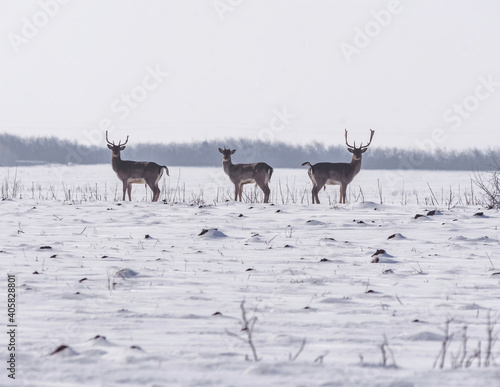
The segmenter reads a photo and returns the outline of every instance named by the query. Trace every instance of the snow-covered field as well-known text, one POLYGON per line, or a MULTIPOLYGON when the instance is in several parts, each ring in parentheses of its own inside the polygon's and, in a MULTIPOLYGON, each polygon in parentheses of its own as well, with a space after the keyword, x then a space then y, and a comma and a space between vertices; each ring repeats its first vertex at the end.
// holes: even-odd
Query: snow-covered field
MULTIPOLYGON (((362 170, 348 188, 348 201, 354 202, 366 200, 386 204, 439 204, 448 207, 476 203, 477 188, 471 183, 476 173, 465 171, 454 172, 440 171, 386 170, 362 170)), ((113 201, 122 199, 122 186, 109 164, 87 166, 49 165, 25 167, 0 167, 0 183, 2 187, 2 197, 47 200, 59 199, 69 201, 113 201)), ((161 199, 165 199, 169 202, 185 202, 193 204, 221 202, 234 197, 234 187, 221 168, 170 167, 170 177, 164 177, 160 183, 162 190, 161 199)), ((306 167, 293 169, 275 168, 270 185, 272 202, 282 204, 310 204, 311 184, 306 167)), ((336 204, 338 200, 338 187, 328 186, 326 191, 320 192, 320 200, 324 203, 336 204)), ((144 185, 133 185, 133 201, 145 201, 151 199, 151 192, 145 190, 144 185)), ((246 201, 253 201, 255 195, 253 185, 245 185, 246 201)), ((257 189, 257 199, 262 199, 261 191, 257 189)))
MULTIPOLYGON (((49 166, 0 168, 3 200, 1 204, 2 228, 0 250, 4 269, 2 285, 7 296, 7 274, 16 275, 17 298, 16 359, 16 381, 10 380, 4 366, 1 385, 52 386, 412 386, 492 386, 500 384, 500 344, 493 342, 500 329, 500 271, 499 212, 475 205, 480 198, 468 172, 362 171, 352 184, 347 205, 334 205, 338 192, 333 186, 321 193, 322 205, 310 205, 310 184, 306 169, 275 170, 271 186, 273 204, 225 202, 233 190, 221 168, 171 168, 171 177, 164 180, 164 202, 148 203, 143 186, 135 187, 131 202, 121 202, 121 188, 109 165, 95 166, 49 166), (257 363, 242 323, 242 307, 250 326, 257 363), (448 324, 449 335, 442 369, 440 353, 448 324)), ((2 347, 5 361, 9 336, 4 335, 2 347)), ((6 304, 4 300, 4 327, 8 325, 6 304)), ((248 200, 253 197, 253 188, 247 188, 248 200)))

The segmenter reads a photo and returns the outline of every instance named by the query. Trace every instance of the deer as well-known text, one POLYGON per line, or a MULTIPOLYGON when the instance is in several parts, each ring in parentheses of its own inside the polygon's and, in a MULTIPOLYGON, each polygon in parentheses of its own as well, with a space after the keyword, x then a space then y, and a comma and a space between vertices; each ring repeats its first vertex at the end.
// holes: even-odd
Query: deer
POLYGON ((153 192, 152 202, 158 201, 160 194, 158 183, 163 174, 164 168, 168 177, 169 175, 169 171, 167 166, 161 166, 154 162, 140 162, 121 159, 120 152, 124 150, 130 136, 127 135, 126 141, 122 144, 120 140, 118 145, 108 140, 108 133, 106 130, 106 139, 108 148, 112 151, 112 157, 111 164, 114 171, 123 184, 123 202, 126 198, 126 192, 128 192, 129 201, 131 201, 131 192, 132 184, 147 184, 153 192))
POLYGON ((320 204, 318 193, 326 184, 331 185, 340 185, 340 195, 339 204, 345 204, 346 198, 347 187, 352 181, 356 175, 360 172, 362 155, 370 145, 374 135, 375 131, 370 129, 371 133, 369 142, 364 147, 362 142, 359 148, 355 145, 349 145, 347 138, 348 133, 345 129, 345 141, 349 152, 353 154, 352 159, 350 163, 336 163, 322 162, 312 165, 308 162, 304 162, 301 166, 309 166, 308 174, 313 184, 312 193, 312 203, 320 204))
POLYGON ((274 169, 266 163, 262 162, 247 164, 232 164, 231 155, 235 153, 236 149, 231 150, 227 149, 218 148, 219 152, 223 155, 222 163, 224 172, 228 175, 230 180, 235 186, 235 190, 234 201, 242 201, 243 184, 254 183, 264 192, 264 203, 269 203, 270 190, 268 185, 274 169))

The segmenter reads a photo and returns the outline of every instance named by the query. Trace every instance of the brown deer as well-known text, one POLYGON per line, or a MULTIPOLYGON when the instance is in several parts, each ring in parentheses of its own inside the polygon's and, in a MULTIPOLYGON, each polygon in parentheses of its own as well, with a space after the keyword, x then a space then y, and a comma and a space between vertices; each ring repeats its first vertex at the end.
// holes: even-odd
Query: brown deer
POLYGON ((308 173, 313 184, 312 193, 312 203, 320 203, 318 196, 319 191, 326 185, 340 185, 340 198, 339 203, 346 203, 346 198, 347 186, 359 172, 361 168, 361 163, 362 155, 371 143, 375 131, 370 129, 371 133, 370 139, 368 144, 363 147, 362 142, 360 148, 348 144, 347 137, 347 130, 345 130, 345 141, 349 152, 353 154, 352 159, 350 163, 335 163, 323 162, 312 165, 308 162, 304 162, 302 166, 307 165, 309 168, 308 173))
POLYGON ((273 172, 273 168, 264 162, 260 162, 248 164, 232 164, 231 159, 231 155, 235 153, 236 149, 231 150, 218 148, 219 152, 224 156, 222 162, 224 171, 235 186, 235 201, 237 200, 242 201, 243 184, 254 183, 260 187, 264 194, 264 203, 269 203, 270 190, 268 184, 271 178, 273 172))
POLYGON ((106 130, 106 139, 108 148, 112 151, 112 160, 111 165, 117 176, 123 182, 123 199, 125 202, 126 192, 128 192, 129 201, 131 201, 131 184, 135 183, 142 184, 147 184, 153 192, 153 197, 152 201, 155 202, 159 199, 160 191, 158 183, 163 173, 164 168, 168 177, 170 175, 167 166, 161 166, 154 162, 139 162, 126 160, 122 160, 119 153, 124 150, 128 141, 129 135, 123 144, 121 144, 121 140, 118 145, 108 140, 108 133, 106 130))

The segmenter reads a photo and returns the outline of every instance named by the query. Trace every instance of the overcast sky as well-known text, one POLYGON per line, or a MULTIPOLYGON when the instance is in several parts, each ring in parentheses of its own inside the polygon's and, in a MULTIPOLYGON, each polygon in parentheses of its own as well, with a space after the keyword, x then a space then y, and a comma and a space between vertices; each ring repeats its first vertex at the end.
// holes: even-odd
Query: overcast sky
POLYGON ((115 142, 130 135, 129 143, 184 141, 241 137, 296 143, 322 142, 328 145, 344 143, 344 127, 349 130, 350 141, 368 142, 370 128, 376 131, 372 146, 398 146, 428 149, 490 148, 500 146, 500 2, 495 0, 344 1, 326 0, 135 0, 49 0, 29 1, 0 2, 0 131, 28 136, 48 135, 100 145, 106 128, 115 142))

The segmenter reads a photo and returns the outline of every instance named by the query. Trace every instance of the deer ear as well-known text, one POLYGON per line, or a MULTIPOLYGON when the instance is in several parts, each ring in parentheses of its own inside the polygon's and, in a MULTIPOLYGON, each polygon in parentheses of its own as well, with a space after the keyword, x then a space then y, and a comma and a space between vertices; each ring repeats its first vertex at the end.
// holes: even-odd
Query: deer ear
POLYGON ((353 153, 354 150, 350 148, 347 148, 347 150, 351 153, 353 153))
POLYGON ((366 152, 368 148, 363 148, 361 152, 361 153, 365 153, 366 152))
POLYGON ((231 152, 231 154, 234 154, 236 151, 236 149, 233 149, 231 152))
POLYGON ((126 147, 127 146, 120 146, 120 151, 124 150, 126 147))
POLYGON ((107 146, 111 151, 113 148, 113 146, 109 144, 107 144, 107 146))
POLYGON ((223 153, 223 150, 219 147, 218 149, 220 153, 223 153))

